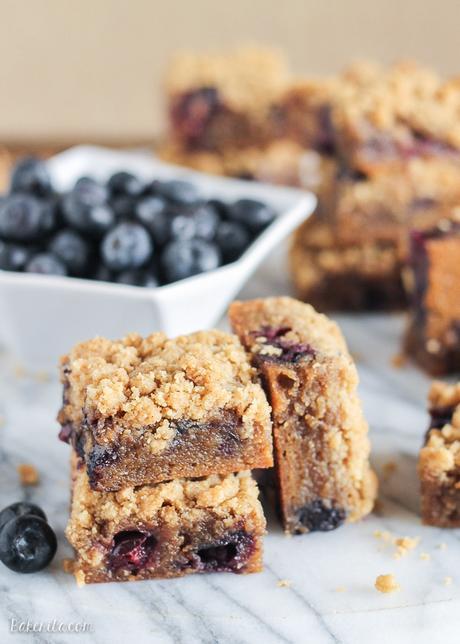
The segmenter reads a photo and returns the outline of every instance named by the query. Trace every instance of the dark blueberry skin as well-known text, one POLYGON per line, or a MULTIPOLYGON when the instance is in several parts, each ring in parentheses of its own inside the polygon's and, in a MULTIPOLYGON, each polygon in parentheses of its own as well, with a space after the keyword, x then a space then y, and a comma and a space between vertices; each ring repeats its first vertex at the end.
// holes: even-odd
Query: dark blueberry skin
MULTIPOLYGON (((115 214, 108 204, 104 203, 98 204, 90 204, 80 199, 80 195, 76 190, 64 196, 62 203, 62 209, 63 217, 67 225, 75 229, 83 234, 97 239, 103 236, 114 224, 116 219, 115 214)), ((85 199, 88 195, 83 191, 85 199)))
POLYGON ((34 504, 25 501, 23 502, 16 502, 5 508, 0 512, 0 533, 4 526, 11 520, 20 516, 31 515, 39 517, 46 521, 47 521, 47 517, 41 508, 34 504))
POLYGON ((171 210, 165 210, 159 213, 152 221, 149 227, 155 241, 160 247, 171 241, 178 240, 190 240, 196 236, 196 225, 195 221, 191 215, 187 213, 178 213, 171 210))
POLYGON ((38 240, 53 227, 53 212, 49 205, 42 201, 30 195, 20 194, 13 194, 3 200, 0 204, 0 236, 6 240, 23 242, 28 242, 38 240))
POLYGON ((53 255, 49 253, 40 253, 32 257, 33 258, 25 265, 25 272, 47 275, 52 275, 63 276, 67 275, 67 270, 63 262, 53 255))
POLYGON ((207 200, 207 206, 213 209, 218 215, 222 219, 227 219, 228 217, 229 205, 224 202, 218 199, 213 199, 207 200))
POLYGON ((250 199, 240 199, 229 207, 229 218, 234 221, 246 226, 253 234, 259 233, 273 221, 276 215, 274 210, 265 204, 256 200, 250 199))
POLYGON ((129 270, 123 271, 116 276, 114 280, 116 283, 150 288, 155 288, 160 285, 158 278, 152 270, 148 269, 139 269, 135 270, 129 270))
POLYGON ((300 524, 305 527, 309 531, 330 531, 335 529, 342 525, 346 518, 346 512, 344 509, 325 505, 322 500, 318 499, 307 505, 301 508, 297 513, 297 518, 300 524))
POLYGON ((196 204, 199 200, 199 196, 197 188, 192 184, 186 181, 178 180, 170 180, 172 181, 158 182, 152 184, 153 189, 157 194, 178 205, 185 206, 191 206, 196 204))
POLYGON ((141 195, 144 189, 144 184, 137 176, 125 171, 120 171, 111 176, 107 185, 111 194, 121 194, 133 197, 136 197, 141 195))
POLYGON ((157 539, 152 535, 146 534, 136 530, 119 532, 115 535, 108 560, 108 568, 114 571, 121 570, 127 570, 134 574, 139 571, 147 565, 157 545, 157 539))
POLYGON ((214 244, 198 239, 192 239, 187 241, 174 241, 169 243, 164 249, 160 259, 161 267, 164 279, 168 283, 172 282, 215 269, 221 264, 221 255, 218 247, 214 244))
POLYGON ((104 264, 110 269, 116 271, 120 271, 139 268, 147 264, 152 257, 153 251, 153 243, 149 234, 145 228, 139 224, 126 222, 118 224, 103 238, 101 246, 101 254, 104 264))
POLYGON ((21 573, 33 573, 42 570, 52 561, 57 549, 57 540, 54 532, 44 519, 33 515, 23 515, 11 520, 5 525, 0 533, 0 561, 13 571, 21 573))
POLYGON ((77 276, 85 273, 88 264, 90 253, 90 249, 88 243, 84 240, 82 236, 72 229, 63 229, 55 235, 48 247, 50 252, 56 257, 64 263, 69 273, 77 276))
POLYGON ((40 197, 45 197, 52 192, 50 178, 47 167, 44 161, 34 157, 28 157, 20 160, 15 166, 12 172, 10 188, 11 192, 17 192, 33 194, 40 197))
POLYGON ((83 176, 77 180, 72 191, 75 194, 78 201, 81 205, 90 206, 96 206, 105 204, 109 197, 109 192, 106 186, 92 178, 83 176))
POLYGON ((274 355, 266 354, 257 356, 258 360, 264 361, 286 363, 290 363, 294 364, 309 356, 315 357, 315 350, 309 344, 303 343, 297 343, 283 338, 291 329, 287 327, 276 328, 264 326, 259 331, 253 332, 253 336, 266 338, 268 344, 281 350, 280 355, 274 355))
POLYGON ((215 209, 205 204, 197 206, 192 212, 192 217, 195 224, 195 236, 205 240, 211 241, 215 238, 220 219, 218 214, 215 209))
POLYGON ((145 197, 138 201, 135 207, 134 214, 137 221, 143 225, 154 235, 154 221, 165 212, 167 208, 167 202, 160 196, 151 195, 145 197))
POLYGON ((33 254, 33 250, 29 247, 0 241, 0 269, 10 271, 22 271, 33 254))
POLYGON ((242 530, 230 535, 224 539, 208 545, 203 546, 197 550, 195 557, 195 567, 202 572, 237 572, 242 569, 253 552, 254 548, 254 540, 252 536, 242 530))
POLYGON ((242 225, 236 222, 228 221, 222 221, 218 226, 215 240, 221 250, 223 258, 226 263, 234 261, 239 258, 250 244, 250 236, 246 228, 242 225))
POLYGON ((136 199, 130 196, 121 194, 119 195, 115 195, 110 199, 109 204, 114 213, 117 220, 130 220, 134 218, 137 204, 136 199))
POLYGON ((113 282, 115 278, 114 273, 108 268, 101 263, 91 275, 91 279, 98 281, 109 282, 113 282))

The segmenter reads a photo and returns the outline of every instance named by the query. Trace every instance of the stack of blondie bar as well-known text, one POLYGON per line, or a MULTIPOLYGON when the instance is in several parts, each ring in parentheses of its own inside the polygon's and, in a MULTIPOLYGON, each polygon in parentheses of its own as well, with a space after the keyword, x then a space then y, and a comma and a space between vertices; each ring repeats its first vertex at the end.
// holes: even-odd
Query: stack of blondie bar
POLYGON ((275 471, 278 482, 278 507, 286 532, 295 533, 335 529, 346 521, 355 521, 371 511, 376 493, 376 478, 369 466, 369 447, 366 425, 356 393, 358 375, 337 326, 307 305, 285 297, 232 304, 229 317, 236 335, 215 331, 200 332, 170 340, 161 332, 144 339, 134 334, 116 342, 100 338, 78 345, 62 360, 63 404, 60 414, 61 438, 72 445, 72 508, 66 535, 76 551, 75 574, 80 583, 174 577, 201 572, 255 572, 262 568, 262 542, 266 523, 251 470, 272 467, 272 428, 275 448, 275 471))
POLYGON ((400 63, 387 68, 371 64, 354 64, 339 75, 329 78, 312 79, 295 77, 281 56, 271 50, 242 50, 228 56, 183 55, 176 60, 169 73, 167 88, 169 102, 170 132, 162 153, 168 158, 209 171, 315 188, 319 198, 318 213, 297 231, 291 248, 291 270, 298 296, 321 309, 363 310, 400 308, 407 302, 401 273, 407 257, 408 234, 412 228, 423 229, 435 225, 446 211, 460 203, 460 83, 455 79, 445 81, 430 70, 413 63, 400 63))

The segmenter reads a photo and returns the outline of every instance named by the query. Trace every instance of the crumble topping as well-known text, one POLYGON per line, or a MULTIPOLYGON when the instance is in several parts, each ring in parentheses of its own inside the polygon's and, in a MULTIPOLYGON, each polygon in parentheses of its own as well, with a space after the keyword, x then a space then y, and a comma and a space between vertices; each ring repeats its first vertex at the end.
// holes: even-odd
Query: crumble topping
POLYGON ((25 464, 19 464, 17 468, 21 484, 25 486, 33 486, 39 484, 39 474, 37 469, 32 465, 24 463, 25 464))
POLYGON ((392 593, 400 590, 401 588, 394 575, 392 574, 383 574, 376 577, 375 583, 375 587, 379 592, 384 593, 392 593))
POLYGON ((219 331, 200 332, 170 340, 163 333, 156 333, 143 340, 139 335, 130 335, 118 342, 99 338, 78 345, 62 361, 62 378, 66 391, 66 400, 59 420, 79 424, 86 418, 94 422, 106 419, 114 419, 115 428, 109 423, 96 431, 107 441, 115 440, 120 430, 127 435, 149 429, 152 435, 143 435, 153 452, 163 449, 175 436, 177 420, 185 419, 204 423, 224 410, 234 411, 242 421, 241 435, 243 439, 252 436, 256 425, 269 426, 269 407, 244 350, 236 337, 219 331))

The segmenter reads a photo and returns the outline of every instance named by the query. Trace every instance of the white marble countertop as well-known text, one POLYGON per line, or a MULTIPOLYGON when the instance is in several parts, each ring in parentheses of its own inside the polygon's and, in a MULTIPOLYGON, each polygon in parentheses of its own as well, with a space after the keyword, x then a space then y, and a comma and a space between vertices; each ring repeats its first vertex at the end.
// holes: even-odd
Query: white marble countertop
MULTIPOLYGON (((54 563, 46 572, 22 577, 0 566, 0 641, 69 642, 142 642, 213 643, 341 642, 351 644, 459 642, 457 613, 460 609, 459 532, 422 527, 418 514, 418 489, 415 460, 427 423, 425 401, 429 380, 412 367, 394 368, 390 360, 398 351, 403 324, 402 316, 337 316, 357 361, 361 379, 360 389, 371 430, 372 460, 381 480, 380 510, 359 524, 346 526, 334 532, 286 538, 274 521, 265 542, 265 572, 246 576, 218 574, 161 582, 146 582, 77 587, 72 577, 61 570, 62 558, 72 555, 63 535, 68 515, 69 494, 68 473, 69 448, 57 440, 56 412, 60 402, 60 388, 54 374, 48 382, 31 374, 18 372, 13 360, 5 354, 0 359, 0 508, 25 496, 44 507, 58 535, 59 547, 54 563), (56 633, 9 634, 11 619, 47 624, 51 621, 90 624, 91 632, 81 635, 56 633), (373 536, 375 530, 388 531, 397 536, 420 536, 420 545, 398 561, 393 556, 394 548, 373 536), (23 491, 19 485, 16 466, 21 462, 36 465, 42 479, 39 486, 23 491), (402 590, 385 596, 374 589, 376 575, 394 572, 402 590), (382 473, 387 462, 395 462, 396 470, 386 479, 382 473), (286 587, 277 586, 280 579, 289 581, 286 587), (446 586, 445 577, 452 577, 452 583, 446 586)), ((278 262, 272 259, 244 291, 244 297, 289 292, 278 262)))

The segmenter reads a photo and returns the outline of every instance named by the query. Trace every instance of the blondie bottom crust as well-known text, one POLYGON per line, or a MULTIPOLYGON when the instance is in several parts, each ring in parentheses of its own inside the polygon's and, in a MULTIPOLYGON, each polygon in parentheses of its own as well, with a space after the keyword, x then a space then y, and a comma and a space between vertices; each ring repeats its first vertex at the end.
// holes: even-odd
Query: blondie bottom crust
POLYGON ((275 50, 259 48, 243 48, 225 55, 197 54, 184 54, 177 56, 172 63, 167 76, 166 86, 169 108, 170 136, 172 140, 190 150, 222 151, 229 148, 245 148, 252 145, 260 145, 273 140, 272 106, 287 85, 290 74, 285 61, 281 54, 275 50))
POLYGON ((138 487, 127 487, 117 492, 98 492, 91 489, 83 463, 74 456, 71 517, 65 534, 76 552, 75 575, 79 583, 122 581, 177 577, 195 573, 218 572, 251 573, 262 570, 262 539, 265 532, 265 519, 258 498, 258 489, 249 472, 212 476, 196 479, 176 479, 168 482, 138 487))
POLYGON ((294 235, 290 250, 290 271, 298 297, 322 311, 352 311, 397 310, 403 308, 406 302, 406 298, 401 275, 402 262, 398 244, 390 242, 344 243, 333 226, 317 213, 300 227, 294 235))
POLYGON ((213 473, 227 473, 272 466, 270 407, 242 346, 234 336, 219 331, 197 332, 171 340, 159 332, 144 339, 134 333, 117 342, 99 338, 76 346, 62 361, 62 379, 64 386, 64 402, 59 417, 62 426, 60 437, 71 443, 85 463, 91 487, 98 490, 113 491, 128 486, 159 482, 176 478, 203 476, 213 473))
POLYGON ((356 521, 371 512, 376 494, 377 480, 369 465, 369 451, 368 430, 356 392, 358 376, 342 335, 336 324, 307 305, 287 297, 233 303, 228 311, 232 327, 248 350, 254 364, 260 373, 272 406, 276 473, 279 487, 279 503, 285 531, 292 533, 333 530, 346 521, 356 521))
POLYGON ((406 340, 406 348, 419 364, 434 376, 460 371, 460 220, 459 213, 454 212, 449 213, 451 218, 441 219, 436 227, 425 231, 412 231, 410 261, 407 273, 406 285, 410 293, 410 320, 406 340))
POLYGON ((442 158, 458 164, 460 160, 460 84, 458 79, 444 80, 429 69, 410 62, 402 62, 385 69, 375 68, 374 73, 368 75, 365 82, 342 84, 334 97, 332 119, 338 153, 346 166, 371 174, 391 167, 399 168, 412 158, 442 158))
POLYGON ((460 527, 460 383, 450 385, 440 382, 434 382, 429 393, 429 399, 431 422, 426 437, 425 443, 420 453, 418 467, 421 484, 421 509, 423 522, 429 525, 450 528, 460 527))

